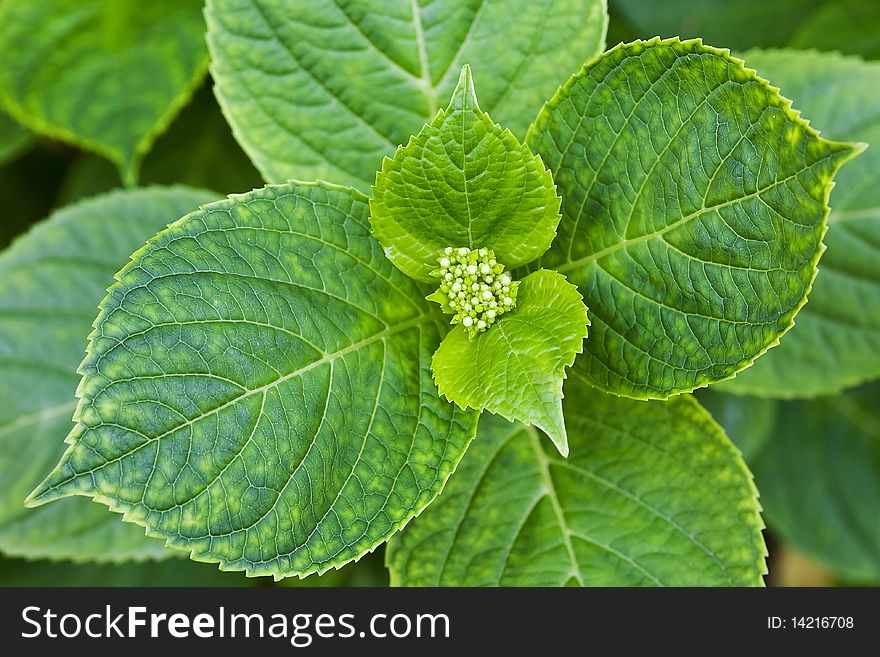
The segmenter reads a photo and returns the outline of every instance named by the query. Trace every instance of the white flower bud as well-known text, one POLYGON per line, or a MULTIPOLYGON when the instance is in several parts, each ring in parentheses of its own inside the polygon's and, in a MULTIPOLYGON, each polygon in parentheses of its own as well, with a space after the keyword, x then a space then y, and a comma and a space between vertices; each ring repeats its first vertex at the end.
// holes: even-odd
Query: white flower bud
POLYGON ((437 261, 441 267, 431 275, 440 279, 439 291, 449 301, 441 305, 446 313, 453 315, 451 323, 465 326, 471 338, 480 332, 488 330, 500 315, 515 308, 516 284, 511 284, 511 277, 502 263, 497 262, 491 249, 486 248, 472 249, 464 247, 446 247, 437 261))

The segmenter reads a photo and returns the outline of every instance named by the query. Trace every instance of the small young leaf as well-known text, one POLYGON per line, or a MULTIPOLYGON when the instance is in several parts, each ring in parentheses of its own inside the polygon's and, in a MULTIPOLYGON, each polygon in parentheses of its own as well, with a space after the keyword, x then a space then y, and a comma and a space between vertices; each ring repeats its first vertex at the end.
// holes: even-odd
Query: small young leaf
POLYGON ((0 10, 0 101, 16 119, 40 134, 58 138, 99 153, 116 163, 126 184, 136 184, 140 160, 204 77, 207 67, 201 0, 77 0, 42 0, 38 2, 2 2, 0 10))
POLYGON ((813 400, 780 403, 780 412, 773 436, 750 460, 760 490, 768 524, 787 541, 824 564, 849 582, 860 584, 880 584, 880 525, 878 518, 880 499, 880 386, 874 383, 836 397, 824 397, 813 400))
POLYGON ((479 108, 469 67, 465 66, 447 109, 438 111, 437 116, 391 158, 383 159, 381 172, 377 175, 370 204, 372 229, 391 261, 406 274, 420 281, 432 281, 431 273, 446 247, 490 248, 504 265, 511 268, 533 261, 546 251, 555 236, 560 204, 551 175, 538 157, 479 108))
POLYGON ((369 233, 367 199, 354 190, 323 183, 290 183, 231 197, 185 217, 149 241, 122 271, 104 301, 81 368, 80 400, 68 449, 58 466, 31 496, 36 504, 71 495, 89 495, 198 559, 255 575, 304 575, 340 566, 377 547, 437 496, 474 434, 477 413, 460 411, 438 396, 428 363, 439 342, 444 319, 422 296, 423 290, 393 267, 369 233))
POLYGON ((240 0, 209 0, 207 4, 208 39, 217 95, 240 143, 268 182, 282 182, 291 178, 335 180, 369 192, 378 163, 431 119, 454 88, 461 66, 470 64, 480 80, 484 109, 521 139, 531 119, 564 77, 603 50, 607 17, 605 0, 442 0, 347 0, 343 2, 240 0))
POLYGON ((502 315, 490 329, 471 339, 462 325, 457 326, 444 338, 432 360, 434 377, 441 394, 461 407, 484 410, 538 427, 548 434, 562 456, 567 456, 569 451, 562 409, 563 383, 566 368, 571 366, 587 335, 587 310, 577 289, 555 271, 539 270, 520 281, 516 310, 502 315))
POLYGON ((173 555, 160 541, 145 538, 143 529, 128 525, 100 506, 84 499, 70 499, 44 508, 27 510, 22 502, 63 453, 62 437, 69 432, 75 405, 73 397, 78 378, 76 369, 83 356, 83 339, 89 332, 95 310, 120 263, 150 236, 187 211, 216 197, 213 192, 182 187, 144 189, 114 193, 64 208, 20 238, 0 255, 0 462, 0 552, 23 557, 108 562, 130 559, 162 558, 173 555))
POLYGON ((831 394, 880 376, 880 201, 880 64, 835 54, 784 50, 776 51, 749 51, 745 61, 782 88, 782 92, 795 99, 816 128, 832 138, 866 141, 872 146, 837 175, 831 201, 825 252, 807 304, 798 315, 795 328, 785 336, 779 347, 770 351, 753 366, 722 386, 734 392, 785 398, 831 394))
POLYGON ((557 239, 539 264, 563 272, 578 286, 591 310, 591 337, 574 366, 598 388, 632 398, 663 398, 732 377, 776 344, 806 300, 822 248, 828 197, 837 168, 861 150, 859 146, 823 140, 769 84, 724 51, 704 46, 699 41, 657 40, 617 45, 570 79, 541 111, 526 140, 552 170, 564 201, 557 239))
POLYGON ((479 434, 441 497, 389 544, 387 555, 392 585, 405 586, 621 586, 761 586, 766 552, 761 532, 762 524, 751 473, 721 429, 690 395, 665 402, 638 402, 609 396, 572 377, 566 387, 565 411, 572 454, 565 460, 554 457, 536 430, 484 414, 479 434))

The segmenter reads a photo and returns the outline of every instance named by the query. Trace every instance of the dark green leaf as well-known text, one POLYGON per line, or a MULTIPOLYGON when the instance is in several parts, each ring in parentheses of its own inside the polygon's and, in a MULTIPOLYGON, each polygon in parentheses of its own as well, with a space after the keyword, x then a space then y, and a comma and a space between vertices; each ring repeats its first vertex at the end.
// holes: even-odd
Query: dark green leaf
POLYGON ((38 133, 63 140, 101 154, 117 164, 126 183, 136 183, 140 160, 204 77, 207 65, 201 0, 41 0, 37 2, 4 2, 0 7, 0 101, 15 118, 38 133))
POLYGON ((80 400, 68 452, 31 499, 37 504, 74 494, 91 496, 201 561, 219 562, 224 569, 282 576, 323 572, 356 559, 378 546, 426 506, 439 492, 472 438, 477 414, 462 412, 438 396, 428 363, 440 339, 443 317, 421 298, 422 290, 392 266, 369 233, 367 199, 353 190, 322 183, 291 183, 258 190, 203 207, 153 238, 120 273, 104 302, 81 369, 80 400))

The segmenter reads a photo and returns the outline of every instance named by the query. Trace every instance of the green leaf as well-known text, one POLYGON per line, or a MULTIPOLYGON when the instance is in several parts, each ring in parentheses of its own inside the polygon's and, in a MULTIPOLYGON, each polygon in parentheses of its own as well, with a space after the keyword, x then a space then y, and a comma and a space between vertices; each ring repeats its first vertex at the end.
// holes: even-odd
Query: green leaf
POLYGON ((121 272, 103 303, 82 367, 76 422, 63 460, 31 496, 35 504, 74 494, 91 496, 201 561, 219 562, 226 570, 244 570, 251 575, 302 576, 340 566, 377 547, 436 497, 473 436, 477 414, 460 412, 439 397, 428 364, 440 338, 443 317, 421 298, 422 290, 392 266, 369 234, 367 199, 353 190, 322 183, 292 183, 260 189, 203 207, 154 237, 121 272))
MULTIPOLYGON (((255 168, 234 139, 209 86, 205 84, 176 118, 143 160, 140 179, 142 185, 155 185, 175 183, 218 190, 225 194, 248 191, 264 184, 255 168)), ((119 186, 121 181, 115 169, 107 160, 88 153, 80 153, 68 168, 59 196, 61 202, 68 202, 109 190, 119 186)))
POLYGON ((512 268, 533 261, 547 250, 556 234, 561 199, 557 196, 552 176, 538 157, 479 108, 469 67, 465 66, 447 109, 438 111, 437 116, 391 158, 385 158, 373 189, 370 204, 372 229, 391 261, 406 274, 421 281, 432 282, 431 275, 445 247, 490 248, 504 265, 512 268))
POLYGON ((525 277, 520 284, 516 310, 501 316, 491 328, 471 339, 463 326, 458 325, 444 338, 432 360, 434 377, 441 394, 461 407, 484 410, 540 428, 548 435, 563 457, 569 453, 562 407, 563 383, 566 368, 571 366, 587 335, 587 310, 577 289, 556 272, 542 270, 525 277))
POLYGON ((799 26, 788 45, 795 48, 837 51, 847 54, 860 55, 868 59, 880 59, 880 40, 876 37, 880 31, 880 4, 871 0, 832 0, 810 14, 809 18, 799 26))
POLYGON ((114 193, 62 209, 24 235, 0 255, 0 552, 33 558, 109 561, 166 557, 172 554, 158 541, 144 539, 143 530, 123 523, 103 508, 86 500, 70 499, 43 509, 27 510, 23 500, 63 453, 62 437, 70 430, 77 380, 76 367, 82 358, 84 338, 89 332, 96 308, 120 263, 149 236, 185 212, 214 197, 212 192, 173 186, 114 193))
POLYGON ((147 3, 136 0, 42 0, 38 2, 6 2, 0 5, 0 58, 5 63, 0 69, 0 101, 17 120, 39 133, 72 143, 103 155, 117 165, 126 184, 136 184, 140 160, 204 77, 207 65, 201 0, 153 0, 147 3))
POLYGON ((858 383, 880 377, 880 100, 876 94, 880 84, 880 63, 866 63, 854 57, 794 51, 752 51, 746 54, 746 62, 780 86, 783 93, 792 97, 817 129, 836 139, 862 140, 871 144, 867 151, 838 174, 831 200, 832 207, 825 239, 828 249, 822 259, 809 301, 797 318, 796 326, 780 345, 724 387, 734 392, 781 397, 800 397, 834 393, 858 383))
POLYGON ((335 180, 368 191, 382 156, 390 154, 436 115, 440 103, 451 94, 462 66, 469 63, 481 82, 482 107, 521 138, 531 119, 563 77, 603 50, 607 19, 604 0, 510 0, 501 3, 488 0, 350 0, 346 2, 316 2, 308 0, 281 3, 258 0, 208 0, 206 14, 216 93, 237 137, 266 180, 279 183, 290 178, 335 180))
POLYGON ((760 585, 765 571, 761 520, 752 478, 740 456, 718 426, 690 395, 665 402, 638 402, 608 396, 572 378, 566 386, 565 411, 572 453, 566 461, 554 457, 536 430, 485 415, 479 434, 441 497, 390 544, 387 556, 392 585, 421 586, 554 586, 563 585, 614 586, 670 585, 675 586, 760 585))
POLYGON ((689 38, 701 38, 712 45, 742 49, 756 47, 785 46, 799 25, 827 0, 740 0, 661 0, 609 0, 612 17, 625 20, 631 29, 625 34, 628 40, 658 36, 689 38))
POLYGON ((526 139, 553 172, 564 203, 556 241, 538 264, 564 273, 578 286, 591 310, 591 337, 574 367, 594 385, 615 394, 637 398, 664 398, 731 377, 777 343, 805 301, 821 250, 831 181, 838 168, 860 150, 857 146, 822 140, 767 83, 725 52, 692 42, 654 40, 616 46, 571 78, 542 110, 526 139))
POLYGON ((32 142, 33 136, 30 132, 14 120, 7 114, 0 110, 0 165, 14 158, 32 142))
POLYGON ((769 525, 787 541, 853 583, 880 583, 880 524, 877 519, 880 505, 880 386, 875 383, 841 396, 782 403, 774 435, 751 460, 769 525))
POLYGON ((741 451, 748 462, 774 433, 778 412, 778 401, 757 397, 736 395, 720 392, 714 387, 700 390, 695 393, 698 400, 704 407, 723 428, 728 436, 741 451))

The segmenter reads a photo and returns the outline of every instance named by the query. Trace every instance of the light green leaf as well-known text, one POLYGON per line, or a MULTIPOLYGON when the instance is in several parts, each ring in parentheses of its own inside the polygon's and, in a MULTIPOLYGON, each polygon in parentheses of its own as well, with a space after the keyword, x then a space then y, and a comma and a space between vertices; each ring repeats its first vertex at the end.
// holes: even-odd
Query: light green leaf
POLYGON ((440 339, 443 317, 421 298, 422 290, 392 266, 369 234, 367 198, 352 190, 323 183, 292 183, 260 189, 203 207, 153 238, 120 273, 104 302, 81 369, 80 400, 68 452, 30 500, 38 504, 72 494, 91 496, 201 561, 219 562, 222 568, 257 575, 305 575, 341 566, 375 548, 427 505, 438 494, 472 438, 477 414, 462 412, 438 396, 428 363, 440 339))
POLYGON ((0 111, 0 164, 12 159, 16 156, 30 144, 33 139, 32 133, 23 127, 4 112, 0 111))
POLYGON ((774 433, 778 412, 778 402, 775 400, 749 396, 734 395, 717 391, 716 387, 708 389, 701 389, 695 393, 698 400, 713 417, 724 429, 727 435, 742 452, 747 461, 761 449, 764 444, 774 433))
POLYGON ((530 120, 562 79, 602 50, 607 20, 604 0, 443 0, 350 0, 343 2, 244 0, 210 0, 207 4, 208 37, 217 94, 237 137, 267 181, 280 183, 290 178, 335 180, 368 191, 382 157, 390 154, 431 119, 454 88, 461 66, 470 64, 481 85, 483 108, 522 139, 530 120))
POLYGON ((880 525, 878 518, 880 499, 880 386, 875 383, 841 396, 782 403, 774 435, 751 460, 769 525, 787 541, 816 559, 850 582, 863 584, 880 582, 880 525))
POLYGON ((795 48, 837 51, 847 54, 860 55, 868 59, 880 59, 880 40, 877 35, 880 31, 880 4, 873 0, 830 0, 811 14, 807 20, 798 27, 789 44, 795 48))
POLYGON ((434 377, 441 394, 461 407, 484 410, 540 428, 547 433, 564 458, 569 452, 562 407, 563 383, 566 368, 571 366, 587 335, 587 310, 577 289, 556 272, 541 270, 526 277, 520 283, 516 310, 501 316, 495 324, 472 339, 463 326, 458 325, 444 338, 432 360, 434 377))
POLYGON ((526 139, 553 172, 564 203, 557 238, 539 264, 566 274, 579 288, 591 310, 591 336, 575 366, 592 384, 615 394, 637 398, 662 398, 729 378, 777 343, 806 299, 821 251, 831 181, 839 166, 858 152, 857 146, 822 140, 767 83, 726 53, 698 43, 655 40, 616 46, 571 78, 542 110, 526 139))
POLYGON ((440 110, 435 119, 395 153, 393 159, 385 158, 373 189, 370 204, 372 229, 391 261, 406 274, 421 281, 432 282, 432 274, 445 247, 490 248, 504 265, 512 268, 533 261, 547 250, 556 234, 561 199, 557 196, 552 176, 538 157, 479 108, 469 67, 465 66, 446 110, 440 110))
POLYGON ((204 77, 207 65, 201 0, 78 0, 42 0, 38 2, 6 2, 0 5, 0 58, 5 63, 0 69, 0 101, 15 118, 38 133, 60 139, 99 153, 116 163, 126 184, 136 184, 140 160, 204 77))
POLYGON ((860 140, 872 144, 865 153, 839 173, 831 200, 832 210, 828 220, 827 251, 823 256, 809 301, 797 318, 795 327, 780 345, 723 387, 735 392, 780 397, 799 397, 833 393, 858 383, 880 377, 880 96, 880 63, 866 63, 854 57, 795 51, 751 51, 745 55, 747 63, 781 87, 782 92, 791 97, 822 133, 834 138, 860 140))
POLYGON ((24 235, 0 255, 0 552, 27 557, 101 562, 164 557, 172 554, 158 541, 145 539, 143 529, 127 525, 98 505, 75 498, 46 508, 27 510, 23 500, 63 453, 62 437, 69 432, 75 405, 73 395, 79 378, 76 372, 97 306, 120 263, 148 237, 185 212, 214 197, 212 192, 175 186, 114 193, 62 209, 24 235))
POLYGON ((639 402, 611 397, 572 378, 566 386, 565 411, 572 451, 567 461, 554 457, 536 430, 485 415, 479 434, 441 497, 390 544, 387 556, 392 585, 419 586, 557 586, 562 585, 615 586, 669 585, 676 586, 761 585, 766 551, 761 534, 762 524, 752 478, 736 449, 691 395, 664 402, 639 402))

